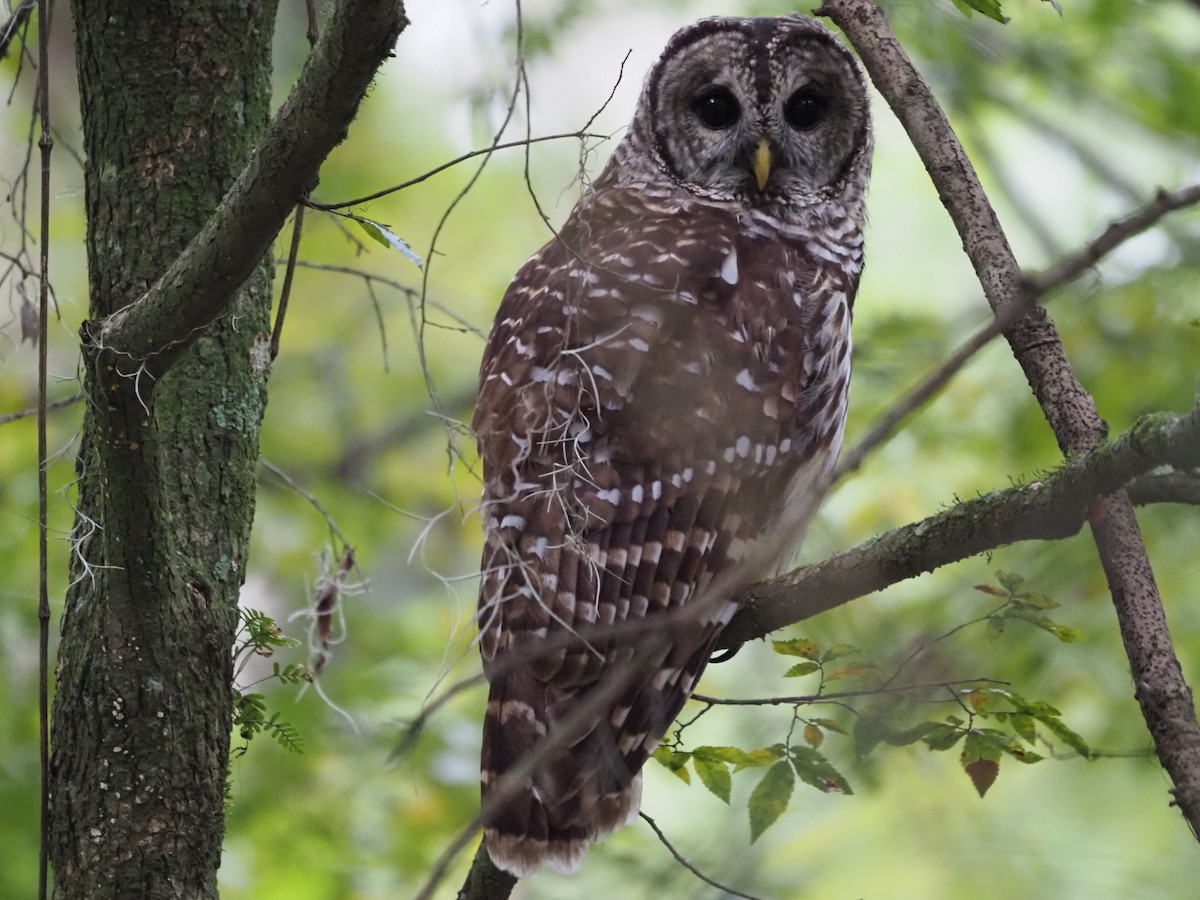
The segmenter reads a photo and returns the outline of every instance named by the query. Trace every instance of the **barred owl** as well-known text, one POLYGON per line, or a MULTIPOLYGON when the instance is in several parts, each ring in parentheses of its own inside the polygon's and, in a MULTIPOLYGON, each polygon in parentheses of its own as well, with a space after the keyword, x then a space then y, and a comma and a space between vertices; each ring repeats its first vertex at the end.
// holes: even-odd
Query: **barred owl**
MULTIPOLYGON (((734 609, 732 601, 701 607, 706 585, 733 568, 830 469, 840 448, 848 398, 851 311, 863 262, 862 226, 872 140, 864 78, 849 52, 822 26, 806 16, 778 18, 709 18, 676 32, 649 73, 630 129, 558 233, 520 269, 501 303, 484 355, 474 428, 483 462, 485 544, 478 612, 481 652, 491 687, 483 734, 482 779, 486 847, 495 864, 520 878, 547 864, 562 872, 578 868, 589 844, 637 816, 643 766, 692 691, 734 609), (639 636, 623 622, 663 636, 636 680, 607 697, 598 693, 617 664, 634 657, 639 636), (552 748, 522 765, 548 739, 552 748), (562 638, 583 633, 571 647, 562 638)), ((744 582, 767 573, 741 572, 744 582)))

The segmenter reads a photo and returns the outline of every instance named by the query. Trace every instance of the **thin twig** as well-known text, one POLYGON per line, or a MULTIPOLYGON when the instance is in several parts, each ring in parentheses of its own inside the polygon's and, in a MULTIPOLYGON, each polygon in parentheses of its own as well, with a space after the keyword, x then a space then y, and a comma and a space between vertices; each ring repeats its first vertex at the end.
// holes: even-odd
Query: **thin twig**
POLYGON ((49 674, 49 635, 51 614, 48 597, 48 492, 47 475, 48 459, 47 436, 48 412, 47 395, 48 351, 51 154, 54 145, 49 121, 49 0, 38 0, 38 28, 39 38, 37 103, 40 115, 41 132, 38 144, 41 152, 40 266, 38 350, 38 410, 37 433, 39 576, 39 735, 40 781, 39 900, 46 900, 48 886, 48 854, 50 819, 49 674))
POLYGON ((9 17, 0 27, 0 59, 4 59, 7 55, 10 46, 18 31, 22 30, 28 21, 35 6, 39 8, 40 17, 40 4, 35 0, 23 0, 20 4, 13 9, 9 17))
POLYGON ((756 896, 742 892, 721 883, 707 876, 691 863, 676 849, 657 825, 654 819, 644 812, 640 812, 639 816, 647 823, 663 845, 671 854, 678 863, 700 880, 713 887, 727 894, 747 900, 760 900, 756 896))
POLYGON ((313 209, 332 212, 350 207, 362 205, 419 184, 448 169, 479 156, 489 156, 496 151, 525 146, 531 144, 571 138, 581 140, 589 138, 603 140, 608 139, 608 135, 590 133, 582 130, 556 134, 501 143, 495 142, 486 147, 471 151, 438 166, 410 180, 365 196, 335 203, 320 203, 312 200, 306 201, 306 205, 313 209))
MULTIPOLYGON (((368 283, 377 283, 394 289, 405 295, 409 300, 414 302, 420 298, 420 291, 399 281, 374 274, 365 270, 343 265, 315 263, 301 260, 296 263, 299 268, 353 275, 361 278, 368 283)), ((486 335, 479 327, 461 316, 452 309, 444 304, 426 297, 425 304, 445 314, 461 327, 462 331, 485 339, 486 335)), ((438 327, 449 328, 449 326, 439 325, 438 327)), ((434 326, 438 323, 428 323, 434 326)))
POLYGON ((270 343, 270 358, 273 362, 278 355, 282 330, 292 286, 297 261, 303 226, 304 205, 302 201, 295 208, 292 234, 278 309, 270 343))
MULTIPOLYGON (((21 411, 0 415, 0 426, 16 421, 38 415, 42 408, 40 404, 21 411)), ((51 402, 45 405, 46 412, 55 411, 68 407, 80 401, 84 395, 80 392, 71 397, 51 402)))
MULTIPOLYGON (((1006 686, 1009 682, 988 678, 967 679, 898 685, 884 685, 858 690, 835 692, 820 694, 772 697, 760 698, 720 698, 698 693, 692 694, 690 700, 715 706, 745 706, 802 705, 837 701, 884 694, 894 694, 936 688, 950 688, 965 685, 992 684, 1006 686)), ((920 649, 926 649, 928 644, 920 649)))
POLYGON ((313 506, 326 522, 333 536, 338 539, 343 547, 351 547, 350 543, 337 525, 332 516, 315 496, 306 490, 286 473, 265 459, 260 457, 259 462, 260 466, 269 472, 313 506))
POLYGON ((1169 213, 1200 203, 1200 183, 1174 192, 1160 190, 1150 202, 1122 218, 1111 222, 1103 232, 1073 255, 1067 257, 1043 273, 1025 277, 1026 289, 1036 294, 1041 294, 1077 278, 1124 242, 1155 225, 1169 213))

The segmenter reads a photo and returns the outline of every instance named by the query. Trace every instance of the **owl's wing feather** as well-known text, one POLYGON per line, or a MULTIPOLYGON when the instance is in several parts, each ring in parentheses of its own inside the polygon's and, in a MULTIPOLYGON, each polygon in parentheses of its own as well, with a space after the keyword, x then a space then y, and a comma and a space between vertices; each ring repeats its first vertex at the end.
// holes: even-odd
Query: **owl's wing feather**
MULTIPOLYGON (((778 512, 796 472, 807 460, 836 451, 845 401, 851 292, 827 262, 800 242, 755 237, 733 213, 710 205, 649 205, 645 196, 610 190, 593 193, 558 235, 523 267, 503 301, 485 354, 475 425, 485 469, 485 547, 479 618, 485 669, 507 654, 528 654, 528 662, 493 677, 484 741, 484 794, 604 682, 603 676, 635 654, 637 638, 597 636, 570 648, 537 653, 546 635, 641 619, 693 602, 715 574, 736 563, 778 512)), ((678 622, 649 677, 626 689, 592 727, 547 761, 486 829, 495 862, 520 876, 544 861, 568 871, 580 863, 587 843, 637 814, 641 769, 692 690, 733 607, 727 605, 698 620, 678 622)))

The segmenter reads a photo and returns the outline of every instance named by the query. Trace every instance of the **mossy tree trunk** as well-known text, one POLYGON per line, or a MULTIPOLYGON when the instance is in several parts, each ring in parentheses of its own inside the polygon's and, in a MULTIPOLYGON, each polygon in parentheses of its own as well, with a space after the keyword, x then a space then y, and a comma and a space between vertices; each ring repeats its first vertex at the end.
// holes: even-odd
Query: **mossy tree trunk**
MULTIPOLYGON (((90 324, 84 326, 83 371, 87 405, 79 462, 78 508, 59 659, 53 721, 51 853, 57 898, 216 897, 231 719, 231 649, 253 515, 260 425, 266 401, 272 267, 265 257, 219 317, 159 381, 142 363, 106 349, 90 324)), ((131 0, 72 0, 84 132, 91 322, 98 322, 146 293, 204 224, 242 168, 268 120, 274 0, 173 0, 148 4, 131 0)))

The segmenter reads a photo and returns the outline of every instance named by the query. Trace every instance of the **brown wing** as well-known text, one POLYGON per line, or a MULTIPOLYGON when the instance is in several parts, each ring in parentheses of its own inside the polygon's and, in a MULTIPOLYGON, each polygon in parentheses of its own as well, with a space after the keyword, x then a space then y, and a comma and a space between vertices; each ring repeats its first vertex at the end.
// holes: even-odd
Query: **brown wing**
MULTIPOLYGON (((760 234, 732 214, 710 206, 655 209, 643 195, 610 190, 591 195, 555 239, 521 269, 501 306, 483 363, 475 428, 484 462, 486 542, 478 619, 486 672, 505 654, 526 654, 528 663, 493 678, 484 743, 484 796, 556 722, 563 720, 637 644, 629 637, 592 639, 585 645, 536 656, 544 637, 597 624, 646 619, 692 601, 714 575, 738 561, 777 514, 804 462, 831 456, 840 440, 849 371, 849 318, 854 286, 802 240, 760 234)), ((653 677, 627 690, 581 739, 547 761, 488 828, 489 850, 497 863, 521 875, 544 861, 569 870, 579 863, 587 843, 637 814, 638 772, 689 695, 731 610, 725 607, 673 631, 653 677)))

